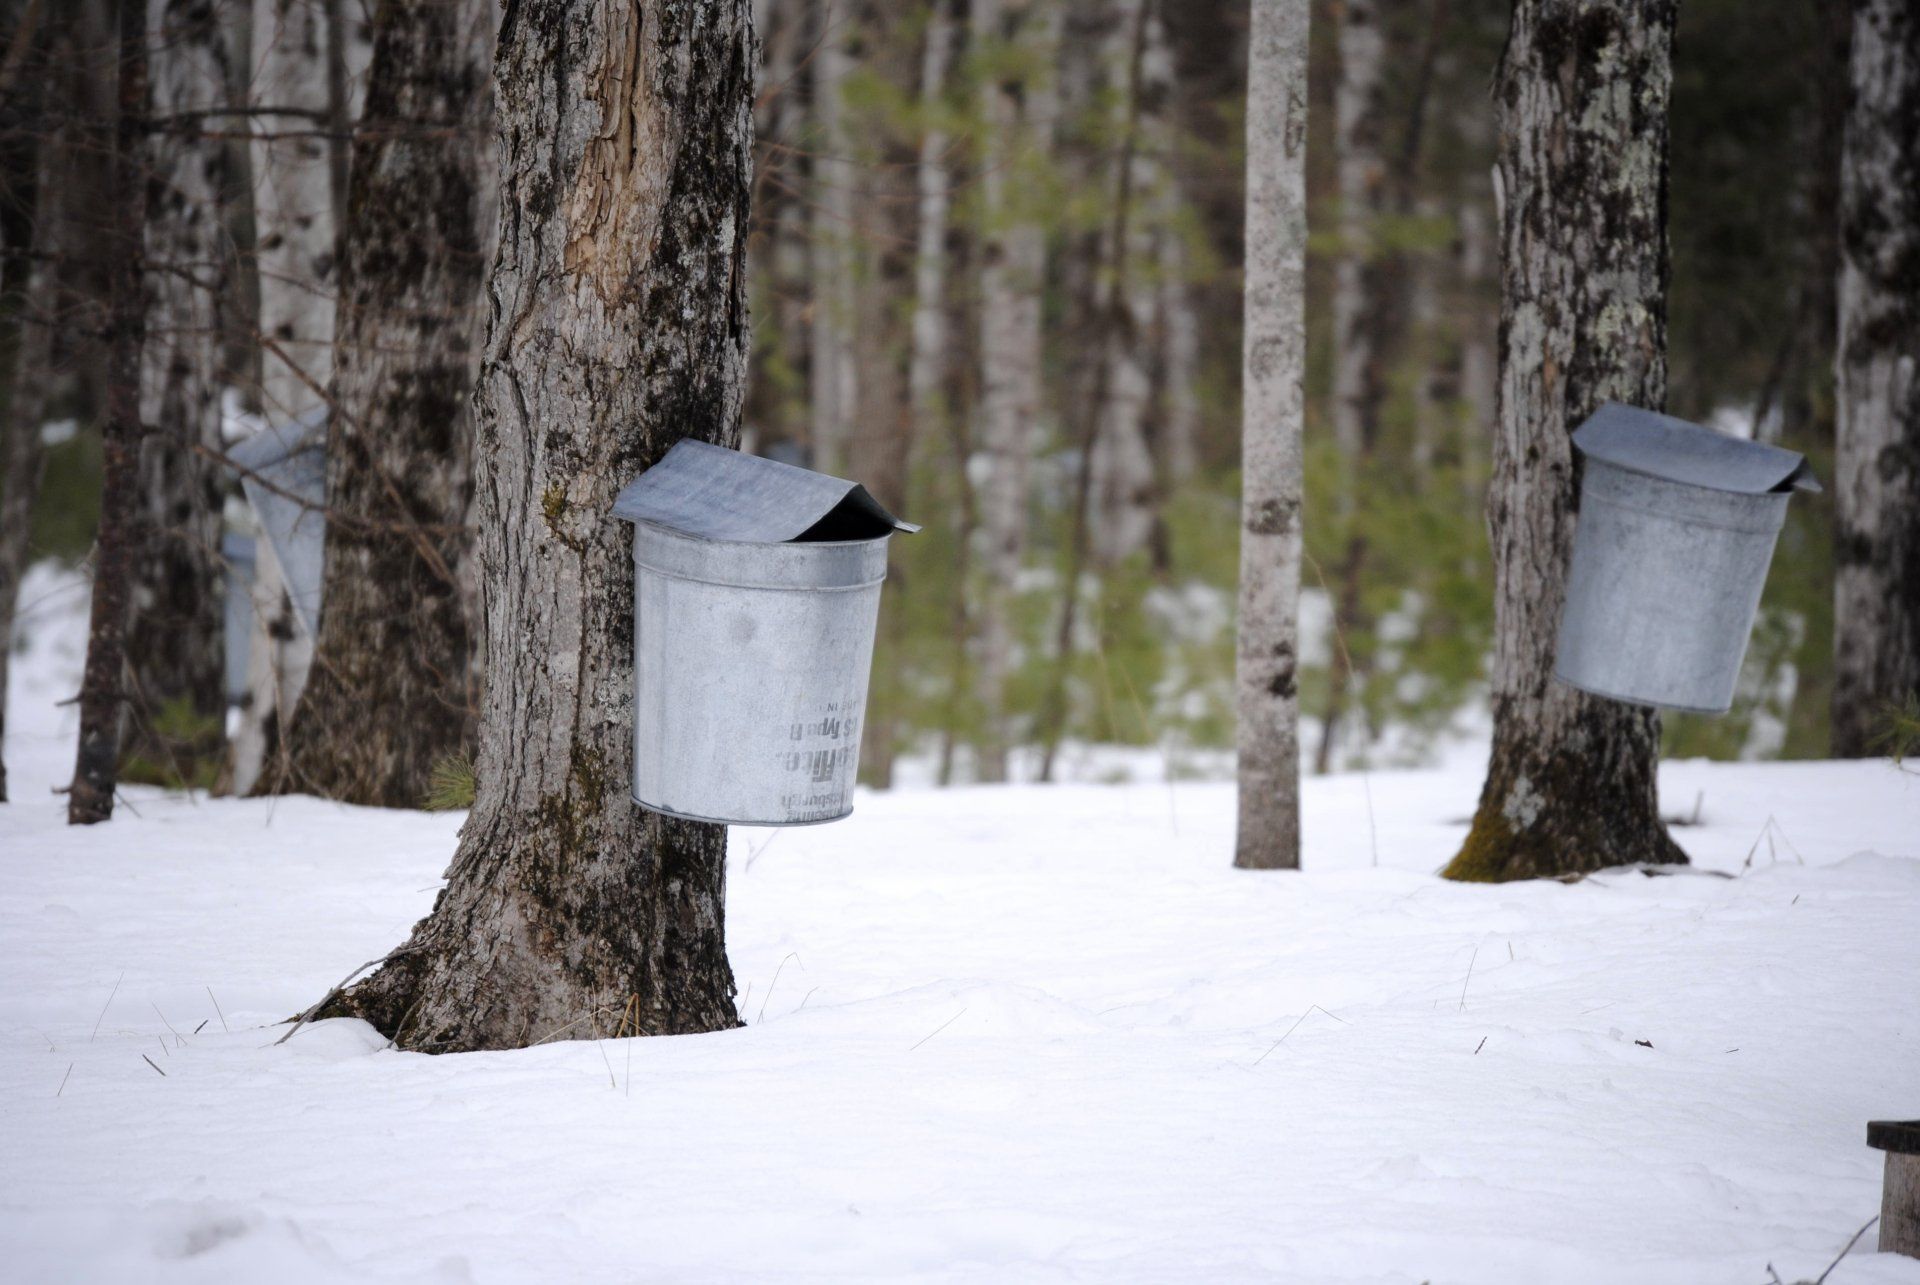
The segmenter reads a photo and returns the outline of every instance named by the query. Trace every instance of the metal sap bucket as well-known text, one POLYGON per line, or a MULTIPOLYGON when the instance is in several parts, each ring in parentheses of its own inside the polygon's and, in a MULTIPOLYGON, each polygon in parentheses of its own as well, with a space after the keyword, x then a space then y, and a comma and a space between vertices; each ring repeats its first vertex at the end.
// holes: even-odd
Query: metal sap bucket
POLYGON ((689 439, 619 493, 613 513, 634 523, 635 607, 634 801, 649 810, 693 820, 774 826, 822 823, 845 817, 851 808, 888 538, 893 532, 919 529, 894 517, 857 484, 689 439))
POLYGON ((247 673, 254 625, 254 610, 251 597, 256 555, 254 539, 242 533, 229 530, 223 532, 221 550, 224 572, 223 632, 224 650, 224 686, 227 705, 240 705, 248 695, 247 673))
POLYGON ((1708 713, 1729 710, 1779 530, 1794 490, 1820 490, 1801 454, 1733 437, 1653 412, 1608 402, 1572 438, 1584 457, 1584 479, 1556 658, 1556 678, 1580 690, 1622 701, 1708 713))
POLYGON ((296 620, 310 639, 317 635, 324 574, 327 411, 321 406, 293 420, 264 429, 229 450, 229 458, 241 468, 241 485, 282 573, 296 620))

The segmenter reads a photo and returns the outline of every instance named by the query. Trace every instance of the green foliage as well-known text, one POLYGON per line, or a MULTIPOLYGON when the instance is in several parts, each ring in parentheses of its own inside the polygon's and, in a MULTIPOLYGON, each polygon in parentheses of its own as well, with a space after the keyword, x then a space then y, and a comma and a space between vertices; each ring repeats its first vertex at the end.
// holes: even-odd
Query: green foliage
POLYGON ((423 798, 423 807, 430 811, 455 811, 471 808, 476 795, 477 781, 474 763, 470 755, 461 753, 441 758, 431 769, 428 789, 423 798))
POLYGON ((154 747, 151 753, 135 753, 125 756, 118 772, 123 783, 155 785, 170 789, 212 789, 223 765, 223 725, 221 715, 198 713, 190 697, 183 695, 167 700, 153 716, 148 736, 142 742, 154 747))
POLYGON ((1905 760, 1920 753, 1920 693, 1908 693, 1902 702, 1886 702, 1881 718, 1881 729, 1874 739, 1873 747, 1889 756, 1896 765, 1905 769, 1905 760))

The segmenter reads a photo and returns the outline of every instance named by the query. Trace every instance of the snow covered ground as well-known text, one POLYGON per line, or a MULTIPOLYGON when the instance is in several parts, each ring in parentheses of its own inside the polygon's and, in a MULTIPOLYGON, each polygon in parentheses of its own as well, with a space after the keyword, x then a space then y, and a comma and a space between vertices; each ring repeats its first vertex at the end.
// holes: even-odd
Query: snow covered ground
MULTIPOLYGON (((273 1024, 394 943, 429 905, 460 820, 315 802, 213 802, 133 789, 112 824, 70 831, 49 788, 69 775, 79 632, 58 606, 71 583, 40 573, 27 588, 40 625, 14 676, 14 803, 0 809, 0 1272, 5 1281, 841 1281, 1762 1282, 1816 1277, 1878 1207, 1881 1157, 1862 1141, 1868 1118, 1920 1116, 1920 780, 1883 764, 1667 765, 1664 797, 1702 822, 1680 833, 1701 869, 1739 877, 1607 875, 1575 885, 1452 886, 1436 878, 1478 790, 1475 767, 1309 781, 1303 874, 1231 871, 1232 792, 1217 784, 976 788, 866 796, 840 826, 733 835, 728 933, 748 1028, 703 1038, 555 1043, 516 1053, 431 1058, 392 1052, 362 1023, 318 1023, 279 1047, 273 1024)), ((1829 1281, 1920 1283, 1920 1262, 1873 1254, 1872 1231, 1829 1281)))

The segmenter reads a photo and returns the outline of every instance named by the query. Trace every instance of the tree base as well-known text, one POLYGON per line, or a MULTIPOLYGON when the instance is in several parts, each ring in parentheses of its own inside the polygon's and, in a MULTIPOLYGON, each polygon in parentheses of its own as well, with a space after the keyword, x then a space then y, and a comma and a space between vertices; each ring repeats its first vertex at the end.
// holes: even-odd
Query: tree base
POLYGON ((435 908, 375 972, 328 999, 314 1017, 356 1017, 367 1021, 404 1050, 436 1053, 512 1049, 565 1039, 710 1033, 740 1027, 723 933, 725 828, 622 810, 632 821, 611 826, 597 841, 512 813, 491 826, 472 819, 435 908))

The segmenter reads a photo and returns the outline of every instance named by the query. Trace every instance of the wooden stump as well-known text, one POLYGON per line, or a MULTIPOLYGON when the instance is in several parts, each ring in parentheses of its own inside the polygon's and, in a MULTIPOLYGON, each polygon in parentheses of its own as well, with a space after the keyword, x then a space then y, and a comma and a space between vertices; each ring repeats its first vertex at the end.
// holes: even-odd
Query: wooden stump
POLYGON ((1920 1259, 1920 1120, 1908 1121, 1878 1121, 1869 1123, 1867 1138, 1869 1146, 1887 1153, 1878 1247, 1882 1253, 1898 1253, 1920 1259))

